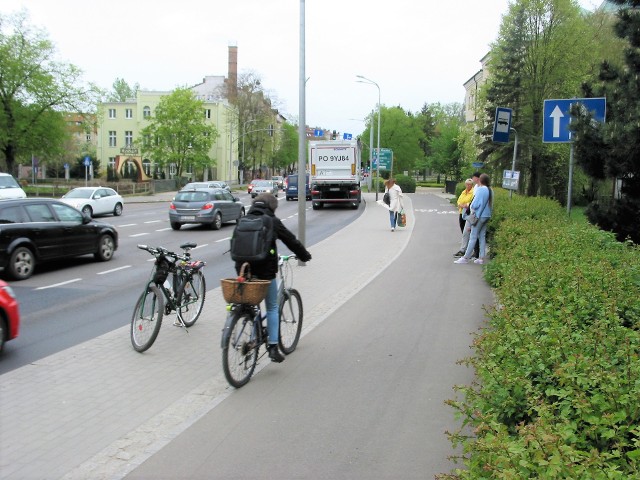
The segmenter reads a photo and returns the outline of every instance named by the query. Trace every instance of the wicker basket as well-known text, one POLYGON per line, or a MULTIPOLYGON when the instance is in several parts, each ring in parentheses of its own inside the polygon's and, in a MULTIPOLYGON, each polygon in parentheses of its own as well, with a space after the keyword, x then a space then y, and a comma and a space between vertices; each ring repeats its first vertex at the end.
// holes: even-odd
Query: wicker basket
POLYGON ((239 276, 247 279, 241 283, 237 278, 221 279, 221 286, 224 299, 228 303, 256 305, 260 303, 266 296, 271 281, 267 280, 251 279, 250 268, 248 263, 243 263, 239 276))

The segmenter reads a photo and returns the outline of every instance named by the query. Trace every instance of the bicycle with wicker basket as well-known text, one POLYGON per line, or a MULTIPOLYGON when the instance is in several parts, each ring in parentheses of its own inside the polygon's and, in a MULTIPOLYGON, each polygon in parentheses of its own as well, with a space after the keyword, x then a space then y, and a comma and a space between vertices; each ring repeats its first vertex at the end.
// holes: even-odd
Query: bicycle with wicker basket
POLYGON ((138 245, 139 248, 148 252, 154 256, 155 260, 150 279, 135 306, 131 321, 131 341, 134 349, 139 352, 143 352, 152 346, 158 335, 164 315, 168 315, 175 311, 178 316, 173 325, 186 329, 194 325, 202 311, 206 293, 206 285, 203 269, 207 262, 199 260, 192 260, 190 250, 196 247, 197 243, 189 242, 181 245, 182 253, 172 252, 162 247, 150 247, 146 245, 138 245))
MULTIPOLYGON (((253 374, 259 359, 266 355, 267 339, 266 312, 262 311, 260 304, 265 297, 271 281, 252 279, 247 269, 250 265, 246 262, 242 267, 239 277, 235 279, 222 279, 221 284, 224 298, 227 303, 228 316, 223 330, 221 342, 222 352, 222 363, 225 376, 230 385, 239 388, 246 384, 253 374)), ((297 259, 297 255, 279 255, 278 299, 279 311, 279 348, 286 355, 291 354, 296 348, 301 334, 303 318, 303 307, 300 293, 292 287, 293 271, 290 261, 297 259)))

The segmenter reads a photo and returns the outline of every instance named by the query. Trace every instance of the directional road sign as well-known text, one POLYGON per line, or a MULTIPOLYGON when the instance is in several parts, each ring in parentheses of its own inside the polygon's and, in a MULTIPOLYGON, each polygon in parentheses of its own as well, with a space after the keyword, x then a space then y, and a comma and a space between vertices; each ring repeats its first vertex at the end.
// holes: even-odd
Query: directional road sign
MULTIPOLYGON (((391 170, 393 154, 392 150, 388 149, 384 149, 380 148, 380 170, 391 170)), ((377 149, 374 149, 372 153, 373 153, 373 169, 377 168, 377 149)))
POLYGON ((509 143, 509 135, 511 123, 512 113, 512 109, 500 107, 499 106, 496 110, 493 135, 493 141, 499 143, 509 143))
POLYGON ((566 99, 544 100, 543 119, 543 142, 548 143, 568 143, 572 141, 569 127, 571 120, 570 110, 573 104, 578 103, 584 108, 590 112, 594 120, 604 123, 606 115, 606 98, 577 98, 575 99, 566 99))
POLYGON ((315 129, 314 132, 314 137, 320 137, 324 136, 324 131, 320 129, 315 129))
POLYGON ((350 133, 344 133, 343 135, 343 139, 346 140, 352 140, 352 134, 350 133))

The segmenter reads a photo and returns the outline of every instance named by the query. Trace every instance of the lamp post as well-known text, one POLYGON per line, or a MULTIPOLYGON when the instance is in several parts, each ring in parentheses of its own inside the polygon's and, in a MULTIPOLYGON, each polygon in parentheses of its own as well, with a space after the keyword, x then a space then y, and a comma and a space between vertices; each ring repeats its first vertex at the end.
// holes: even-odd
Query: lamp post
POLYGON ((380 155, 380 136, 381 126, 380 103, 380 97, 381 97, 379 85, 376 82, 361 75, 357 75, 356 77, 362 80, 357 80, 358 82, 363 83, 374 85, 377 87, 379 95, 378 104, 378 121, 377 144, 377 155, 376 178, 376 201, 378 201, 378 191, 379 187, 378 182, 379 177, 380 155))
POLYGON ((246 124, 258 121, 257 119, 251 119, 249 120, 248 120, 243 123, 242 146, 242 160, 243 168, 246 164, 245 163, 245 146, 246 124))

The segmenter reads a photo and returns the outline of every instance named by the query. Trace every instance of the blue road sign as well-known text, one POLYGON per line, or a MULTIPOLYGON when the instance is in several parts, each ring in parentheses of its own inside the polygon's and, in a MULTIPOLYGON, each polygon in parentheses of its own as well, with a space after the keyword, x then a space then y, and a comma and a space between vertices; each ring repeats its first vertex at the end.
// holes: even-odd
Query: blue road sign
POLYGON ((508 108, 498 107, 496 111, 493 134, 493 142, 502 143, 509 143, 509 135, 511 126, 512 110, 508 108))
POLYGON ((543 119, 543 143, 568 143, 572 141, 569 127, 571 120, 570 110, 573 104, 578 103, 582 105, 582 107, 591 112, 593 119, 604 124, 606 116, 606 98, 584 98, 544 100, 543 119))
POLYGON ((343 135, 343 139, 346 140, 352 140, 352 134, 350 133, 344 133, 343 135))
POLYGON ((324 136, 324 131, 319 129, 315 129, 314 132, 314 136, 316 137, 320 137, 324 136))
POLYGON ((84 161, 84 166, 90 166, 91 162, 91 160, 90 156, 85 156, 84 161))

